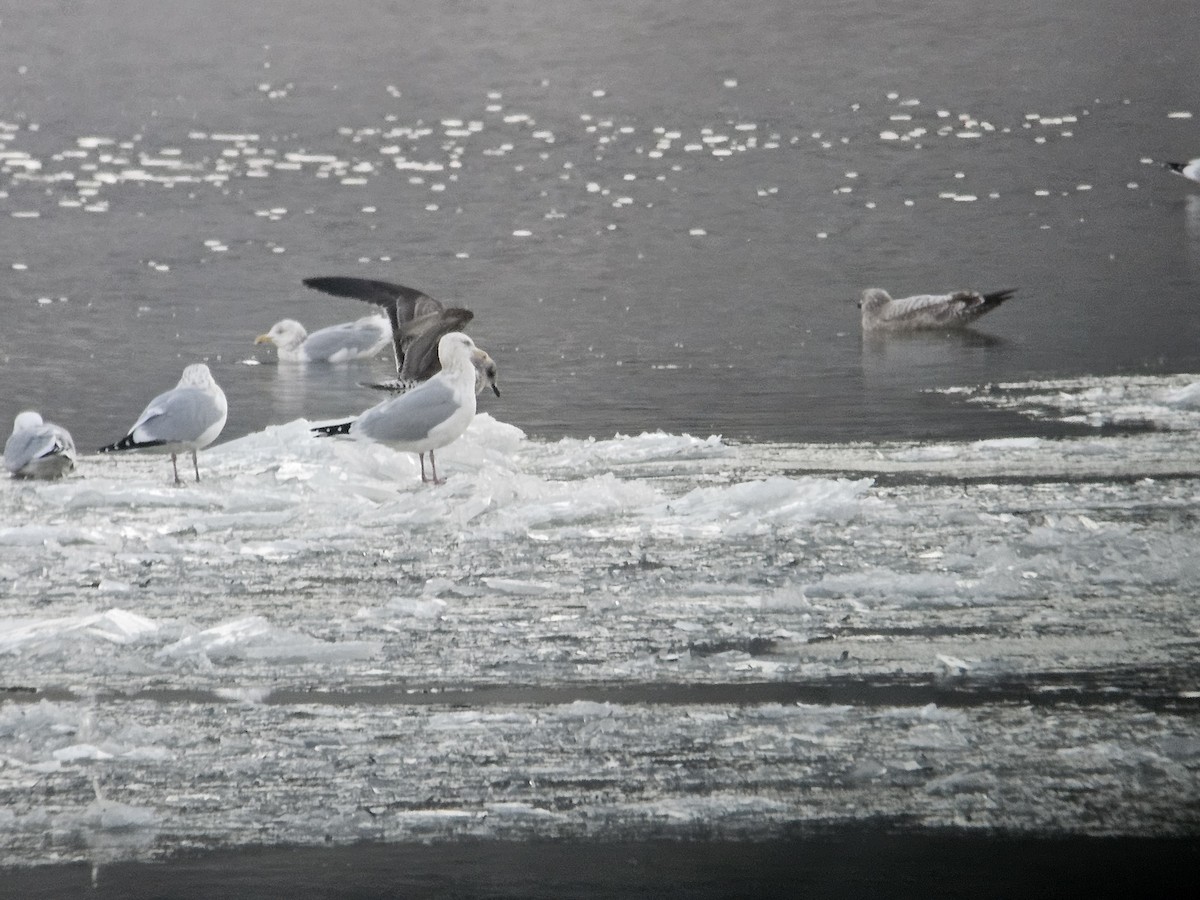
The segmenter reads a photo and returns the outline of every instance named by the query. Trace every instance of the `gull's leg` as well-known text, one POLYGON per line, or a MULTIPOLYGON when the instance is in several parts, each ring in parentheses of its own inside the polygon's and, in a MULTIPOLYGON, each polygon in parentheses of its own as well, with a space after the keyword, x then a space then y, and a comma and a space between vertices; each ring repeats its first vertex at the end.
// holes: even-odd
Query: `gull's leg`
POLYGON ((171 453, 171 459, 173 468, 174 476, 174 482, 177 486, 182 483, 178 474, 176 453, 171 453))
POLYGON ((192 453, 195 475, 195 479, 198 484, 200 481, 200 477, 198 469, 198 463, 197 450, 193 448, 192 453))
POLYGON ((429 450, 432 474, 432 484, 445 484, 444 480, 438 478, 436 470, 436 463, 433 450, 429 450))

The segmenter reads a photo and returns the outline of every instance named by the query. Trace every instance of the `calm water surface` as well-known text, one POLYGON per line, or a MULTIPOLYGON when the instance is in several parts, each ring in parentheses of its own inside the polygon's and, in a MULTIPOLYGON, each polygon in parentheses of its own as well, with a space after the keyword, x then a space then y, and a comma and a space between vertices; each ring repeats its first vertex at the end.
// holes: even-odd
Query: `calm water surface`
POLYGON ((231 400, 226 440, 270 423, 353 413, 378 399, 356 382, 387 371, 388 358, 343 370, 281 368, 252 338, 286 315, 315 328, 365 314, 364 305, 305 291, 302 276, 339 273, 395 279, 475 310, 471 332, 501 363, 505 396, 483 408, 537 436, 601 436, 658 429, 764 440, 1004 434, 1031 427, 922 393, 922 389, 1059 375, 1194 371, 1200 367, 1200 191, 1146 161, 1196 156, 1197 9, 1189 2, 1157 3, 1150 13, 1118 3, 909 3, 902 12, 873 2, 837 3, 584 3, 365 3, 335 14, 325 3, 293 2, 265 12, 224 0, 199 0, 168 11, 154 2, 0 4, 0 303, 0 419, 32 406, 73 429, 85 448, 119 437, 152 395, 174 383, 186 362, 208 360, 231 400), (860 339, 854 300, 870 284, 900 294, 968 287, 1021 289, 972 335, 870 344, 860 339))

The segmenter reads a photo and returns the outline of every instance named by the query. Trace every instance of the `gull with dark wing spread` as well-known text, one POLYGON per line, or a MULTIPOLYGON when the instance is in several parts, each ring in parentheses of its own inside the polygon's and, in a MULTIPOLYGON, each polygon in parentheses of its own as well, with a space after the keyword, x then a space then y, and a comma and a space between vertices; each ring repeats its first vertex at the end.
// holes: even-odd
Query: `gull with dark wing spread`
MULTIPOLYGON (((420 290, 385 281, 345 276, 321 276, 303 279, 304 286, 336 296, 354 298, 382 307, 390 321, 397 376, 395 380, 367 385, 374 388, 395 393, 402 393, 427 380, 442 368, 438 355, 439 341, 447 334, 462 331, 475 315, 463 307, 448 307, 420 290)), ((474 358, 477 394, 489 386, 498 397, 500 392, 496 380, 496 365, 489 355, 480 351, 482 355, 474 358)))
POLYGON ((1006 290, 985 294, 975 291, 960 291, 938 295, 920 295, 894 299, 882 288, 865 289, 860 302, 862 330, 870 332, 961 329, 971 324, 978 318, 994 309, 1011 297, 1015 290, 1006 290))

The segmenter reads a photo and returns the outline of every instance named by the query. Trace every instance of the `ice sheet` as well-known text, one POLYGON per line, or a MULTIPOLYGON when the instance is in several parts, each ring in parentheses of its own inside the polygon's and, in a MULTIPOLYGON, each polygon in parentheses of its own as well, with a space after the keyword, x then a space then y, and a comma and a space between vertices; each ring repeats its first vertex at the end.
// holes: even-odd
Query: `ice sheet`
POLYGON ((347 440, 315 439, 301 420, 211 448, 204 482, 173 488, 155 459, 83 457, 77 474, 59 483, 0 482, 0 687, 0 863, 145 857, 225 843, 713 833, 748 836, 854 816, 1016 830, 1171 833, 1193 828, 1200 740, 1195 724, 1198 467, 1190 433, 1155 431, 1059 440, 1025 438, 939 444, 761 445, 657 433, 592 440, 536 441, 482 413, 462 439, 438 454, 445 486, 423 487, 412 456, 347 440))

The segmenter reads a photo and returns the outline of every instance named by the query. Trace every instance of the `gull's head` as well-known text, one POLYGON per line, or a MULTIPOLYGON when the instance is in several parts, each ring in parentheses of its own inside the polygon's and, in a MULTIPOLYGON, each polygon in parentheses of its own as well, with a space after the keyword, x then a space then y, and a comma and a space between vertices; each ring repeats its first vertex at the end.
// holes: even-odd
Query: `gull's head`
POLYGON ((13 433, 25 430, 36 428, 43 424, 43 420, 41 415, 35 411, 26 410, 20 413, 14 418, 13 433))
POLYGON ((292 349, 299 346, 307 336, 306 330, 299 322, 289 319, 285 319, 274 324, 269 331, 256 337, 255 344, 273 343, 278 347, 284 349, 292 349))
POLYGON ((450 370, 458 370, 472 364, 473 355, 477 349, 472 339, 462 332, 452 332, 445 334, 438 342, 438 355, 442 368, 450 370))
POLYGON ((863 291, 861 298, 858 303, 858 307, 865 313, 876 312, 890 302, 891 298, 887 291, 879 288, 869 288, 863 291))
POLYGON ((209 390, 216 388, 216 383, 208 366, 202 363, 195 363, 187 366, 183 371, 178 387, 183 388, 188 387, 209 390))
POLYGON ((476 348, 472 355, 472 362, 476 370, 476 394, 482 393, 485 388, 489 386, 498 398, 501 394, 497 381, 498 368, 495 362, 486 351, 476 348))

